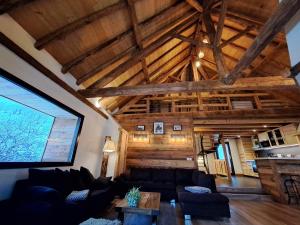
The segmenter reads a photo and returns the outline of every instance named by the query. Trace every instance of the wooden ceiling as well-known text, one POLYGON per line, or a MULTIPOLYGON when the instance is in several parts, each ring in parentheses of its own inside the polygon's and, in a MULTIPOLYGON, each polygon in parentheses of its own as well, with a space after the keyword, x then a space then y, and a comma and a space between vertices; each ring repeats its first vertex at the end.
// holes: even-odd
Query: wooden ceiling
MULTIPOLYGON (((201 105, 201 93, 218 94, 227 94, 227 108, 230 112, 230 94, 250 94, 252 100, 259 94, 265 94, 269 96, 264 102, 273 103, 268 109, 277 107, 292 108, 299 107, 299 91, 291 80, 287 78, 290 74, 290 61, 284 33, 280 32, 283 26, 300 6, 300 0, 283 0, 279 7, 278 0, 263 1, 259 0, 238 1, 234 0, 188 0, 184 1, 170 0, 60 0, 17 0, 8 1, 0 6, 0 13, 8 12, 26 31, 36 39, 35 45, 36 49, 46 49, 62 66, 62 73, 70 72, 82 89, 79 93, 86 97, 101 97, 101 103, 108 111, 122 113, 153 95, 165 98, 192 97, 198 100, 197 112, 200 113, 208 107, 201 105), (236 88, 224 88, 225 84, 232 84, 239 77, 250 80, 250 87, 236 88), (199 60, 198 55, 201 50, 205 56, 199 60), (133 85, 137 89, 129 94, 125 90, 132 90, 133 85), (195 67, 195 61, 200 61, 201 67, 195 67), (292 88, 283 86, 287 82, 292 88), (191 90, 193 85, 198 87, 191 90), (171 94, 171 90, 176 90, 171 94)), ((213 109, 223 111, 225 106, 221 105, 213 109)), ((132 111, 131 113, 140 114, 142 110, 132 111)), ((220 98, 218 104, 226 104, 220 98)), ((206 104, 216 104, 215 100, 206 104)), ((256 105, 255 109, 265 109, 256 105)))

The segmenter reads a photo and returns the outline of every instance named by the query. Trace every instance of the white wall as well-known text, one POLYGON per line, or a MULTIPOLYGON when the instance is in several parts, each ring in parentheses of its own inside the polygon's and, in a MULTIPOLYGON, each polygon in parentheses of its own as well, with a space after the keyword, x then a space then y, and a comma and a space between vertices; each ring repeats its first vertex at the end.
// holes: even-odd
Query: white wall
MULTIPOLYGON (((105 136, 111 136, 116 143, 118 142, 118 130, 119 126, 117 122, 111 117, 107 120, 69 93, 53 82, 13 53, 0 44, 0 67, 42 91, 73 109, 77 111, 85 116, 84 122, 80 137, 75 160, 74 168, 80 168, 80 166, 84 166, 90 169, 92 173, 96 176, 100 174, 102 155, 102 151, 105 136)), ((78 88, 75 83, 75 79, 68 74, 67 75, 61 74, 60 69, 61 67, 55 59, 45 51, 38 51, 33 46, 35 40, 19 26, 12 18, 7 15, 2 15, 0 18, 0 31, 16 43, 28 53, 75 89, 78 88)), ((0 200, 5 199, 9 197, 16 180, 26 178, 28 169, 12 169, 8 170, 0 170, 0 200)), ((115 167, 110 165, 109 170, 115 167)), ((109 175, 114 171, 108 171, 109 175)), ((115 163, 110 161, 110 164, 115 163)))
POLYGON ((243 174, 242 166, 241 165, 241 161, 240 159, 238 150, 236 140, 234 139, 230 139, 228 140, 231 152, 232 158, 233 163, 236 175, 237 174, 243 174))

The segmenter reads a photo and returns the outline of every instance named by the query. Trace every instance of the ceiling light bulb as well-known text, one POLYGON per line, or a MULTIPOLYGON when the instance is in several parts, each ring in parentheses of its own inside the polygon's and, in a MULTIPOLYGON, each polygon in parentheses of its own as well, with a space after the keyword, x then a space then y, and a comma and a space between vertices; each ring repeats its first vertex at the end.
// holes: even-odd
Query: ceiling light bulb
POLYGON ((203 40, 203 43, 208 44, 208 41, 205 37, 203 40))
POLYGON ((240 138, 242 136, 238 135, 237 134, 237 138, 240 138))
POLYGON ((198 56, 200 59, 204 57, 204 52, 203 51, 199 51, 198 56))
POLYGON ((256 129, 253 129, 253 132, 256 132, 256 129))
POLYGON ((264 128, 267 128, 267 125, 263 125, 264 128))
POLYGON ((98 109, 99 107, 100 109, 101 105, 99 101, 98 99, 95 103, 95 105, 98 109))
POLYGON ((200 61, 196 61, 195 64, 196 67, 200 67, 201 65, 200 61))

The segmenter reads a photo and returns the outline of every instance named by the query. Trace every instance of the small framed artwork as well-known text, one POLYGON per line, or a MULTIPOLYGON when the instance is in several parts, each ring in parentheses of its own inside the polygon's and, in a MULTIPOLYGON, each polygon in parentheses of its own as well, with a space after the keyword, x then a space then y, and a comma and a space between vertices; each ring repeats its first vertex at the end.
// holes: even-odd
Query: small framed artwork
POLYGON ((182 131, 182 125, 176 124, 174 125, 173 126, 173 131, 182 131))
POLYGON ((153 125, 153 132, 155 135, 159 135, 164 134, 164 123, 162 122, 154 122, 153 125))
POLYGON ((145 131, 145 125, 137 125, 136 128, 137 131, 145 131))

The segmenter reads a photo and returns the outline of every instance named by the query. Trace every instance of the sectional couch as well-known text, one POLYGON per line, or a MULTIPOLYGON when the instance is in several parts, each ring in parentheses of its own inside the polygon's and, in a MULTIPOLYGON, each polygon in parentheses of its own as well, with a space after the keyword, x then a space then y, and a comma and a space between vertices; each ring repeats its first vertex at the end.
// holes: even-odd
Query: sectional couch
POLYGON ((227 197, 217 193, 214 176, 205 174, 206 173, 191 169, 161 169, 139 168, 131 168, 128 174, 122 175, 116 179, 119 192, 124 196, 129 189, 133 187, 140 187, 140 191, 161 192, 161 200, 168 201, 174 199, 178 201, 184 214, 187 215, 212 218, 210 217, 230 217, 229 200, 227 197), (209 188, 212 193, 203 194, 193 193, 184 190, 186 186, 199 186, 209 188))

